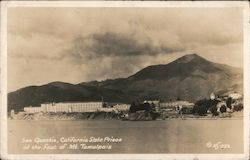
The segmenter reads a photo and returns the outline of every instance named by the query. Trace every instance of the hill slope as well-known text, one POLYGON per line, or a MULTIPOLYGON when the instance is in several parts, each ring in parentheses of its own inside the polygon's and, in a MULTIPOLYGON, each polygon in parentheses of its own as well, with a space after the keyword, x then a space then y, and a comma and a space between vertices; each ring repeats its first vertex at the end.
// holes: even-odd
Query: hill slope
POLYGON ((143 69, 127 78, 123 78, 103 81, 84 82, 76 85, 62 82, 55 82, 40 86, 31 86, 17 90, 8 94, 8 109, 22 110, 24 106, 37 106, 45 102, 79 101, 100 101, 103 96, 104 100, 110 102, 119 102, 130 103, 136 99, 160 99, 165 101, 172 100, 179 98, 184 100, 195 101, 209 96, 211 92, 226 92, 232 90, 242 93, 243 75, 243 70, 225 65, 224 65, 211 62, 195 54, 190 55, 186 55, 168 64, 162 65, 157 65, 149 66, 143 69))

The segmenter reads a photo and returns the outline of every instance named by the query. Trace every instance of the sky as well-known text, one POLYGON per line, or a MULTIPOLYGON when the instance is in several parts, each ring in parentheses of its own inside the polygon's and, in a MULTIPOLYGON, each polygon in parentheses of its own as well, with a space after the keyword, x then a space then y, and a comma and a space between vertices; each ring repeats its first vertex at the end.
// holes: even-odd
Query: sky
POLYGON ((166 64, 184 55, 195 53, 211 61, 237 67, 243 67, 243 45, 242 10, 239 8, 13 8, 8 9, 7 25, 8 31, 7 41, 8 67, 8 91, 14 91, 21 88, 32 85, 41 85, 55 81, 61 81, 75 84, 87 81, 109 79, 127 77, 135 73, 146 66, 158 64, 166 64))

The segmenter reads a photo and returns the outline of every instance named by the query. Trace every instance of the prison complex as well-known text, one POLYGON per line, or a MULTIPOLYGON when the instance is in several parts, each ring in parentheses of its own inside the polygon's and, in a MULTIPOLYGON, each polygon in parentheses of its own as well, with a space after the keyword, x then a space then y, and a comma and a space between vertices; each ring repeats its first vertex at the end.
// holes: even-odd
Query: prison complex
POLYGON ((57 103, 47 103, 41 104, 41 107, 24 107, 24 111, 27 112, 31 113, 40 112, 65 112, 69 113, 74 112, 91 112, 102 111, 109 112, 117 110, 121 111, 125 110, 124 111, 129 109, 129 105, 125 104, 120 104, 114 105, 112 108, 108 107, 104 107, 108 105, 107 104, 103 102, 61 102, 57 103))

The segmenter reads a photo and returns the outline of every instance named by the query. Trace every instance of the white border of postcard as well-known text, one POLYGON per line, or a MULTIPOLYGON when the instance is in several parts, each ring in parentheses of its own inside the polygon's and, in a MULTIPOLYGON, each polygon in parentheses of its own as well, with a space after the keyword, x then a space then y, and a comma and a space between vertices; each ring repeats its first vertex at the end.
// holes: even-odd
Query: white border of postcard
POLYGON ((167 2, 161 1, 158 2, 154 1, 88 1, 2 1, 1 4, 1 46, 0 44, 1 50, 1 79, 0 77, 1 83, 1 110, 0 108, 1 116, 1 152, 0 159, 31 159, 29 160, 37 159, 121 159, 125 160, 134 159, 183 159, 233 159, 231 160, 240 159, 249 159, 249 89, 250 91, 249 82, 249 72, 250 68, 249 61, 249 3, 245 1, 237 2, 238 1, 226 2, 206 2, 202 1, 198 2, 185 1, 169 1, 167 2), (244 109, 244 154, 55 154, 57 155, 49 154, 27 154, 20 154, 16 155, 7 153, 7 83, 7 9, 10 7, 136 7, 147 8, 154 7, 154 8, 185 7, 242 7, 244 14, 243 13, 244 38, 244 106, 246 106, 244 109))

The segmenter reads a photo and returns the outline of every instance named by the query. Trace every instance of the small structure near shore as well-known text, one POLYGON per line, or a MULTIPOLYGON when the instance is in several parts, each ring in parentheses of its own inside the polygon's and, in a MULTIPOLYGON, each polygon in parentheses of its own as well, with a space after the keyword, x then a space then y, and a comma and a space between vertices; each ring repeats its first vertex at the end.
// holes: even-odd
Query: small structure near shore
POLYGON ((172 102, 161 102, 160 105, 160 110, 162 110, 175 111, 180 112, 184 114, 191 114, 194 106, 194 103, 191 103, 187 101, 174 101, 172 102))

